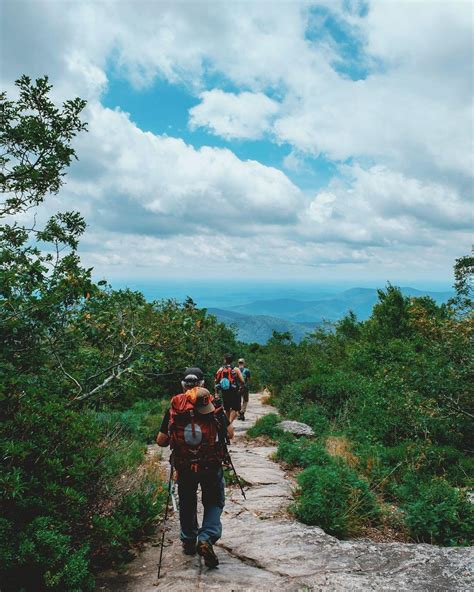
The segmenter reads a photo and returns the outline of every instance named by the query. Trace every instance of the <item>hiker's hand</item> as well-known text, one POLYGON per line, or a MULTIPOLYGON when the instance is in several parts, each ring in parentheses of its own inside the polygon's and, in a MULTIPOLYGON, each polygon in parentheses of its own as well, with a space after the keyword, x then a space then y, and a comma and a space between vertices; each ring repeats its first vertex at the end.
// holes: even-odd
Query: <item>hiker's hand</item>
POLYGON ((170 440, 168 435, 164 433, 160 432, 159 431, 156 441, 159 447, 164 447, 168 446, 170 440))

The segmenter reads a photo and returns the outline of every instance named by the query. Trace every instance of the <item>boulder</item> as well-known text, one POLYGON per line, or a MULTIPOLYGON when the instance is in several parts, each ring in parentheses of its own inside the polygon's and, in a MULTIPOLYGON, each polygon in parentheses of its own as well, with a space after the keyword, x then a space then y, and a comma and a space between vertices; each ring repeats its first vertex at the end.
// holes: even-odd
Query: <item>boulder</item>
POLYGON ((294 421, 285 420, 277 424, 276 428, 277 427, 284 431, 292 434, 298 436, 305 436, 310 437, 315 435, 313 429, 305 423, 294 421))

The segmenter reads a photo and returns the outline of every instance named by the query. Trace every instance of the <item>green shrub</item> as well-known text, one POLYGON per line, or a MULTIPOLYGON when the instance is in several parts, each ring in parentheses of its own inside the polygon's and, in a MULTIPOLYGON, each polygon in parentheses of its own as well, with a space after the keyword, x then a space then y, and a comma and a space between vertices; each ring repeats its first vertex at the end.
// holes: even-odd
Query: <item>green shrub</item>
POLYGON ((286 438, 279 441, 277 452, 277 458, 292 466, 307 467, 313 465, 326 465, 331 464, 332 460, 323 445, 306 438, 297 439, 291 438, 286 438))
POLYGON ((416 498, 402 506, 406 513, 405 520, 412 536, 418 541, 449 546, 462 545, 471 545, 474 541, 474 508, 467 498, 466 494, 452 487, 444 479, 434 479, 430 482, 419 486, 416 498))
POLYGON ((335 461, 330 464, 306 468, 298 477, 299 493, 293 508, 298 519, 307 524, 319 526, 328 533, 343 538, 356 534, 361 526, 376 522, 379 515, 379 510, 374 495, 369 489, 367 482, 359 478, 355 472, 342 464, 335 461))
POLYGON ((165 501, 165 494, 162 489, 157 495, 156 485, 148 484, 148 486, 142 486, 139 490, 124 496, 116 508, 110 513, 104 515, 96 514, 92 519, 93 530, 91 535, 96 551, 96 558, 101 564, 112 561, 119 562, 130 559, 129 549, 132 543, 139 539, 142 534, 146 532, 163 508, 165 501))
POLYGON ((351 399, 348 410, 348 427, 355 436, 364 434, 368 435, 368 440, 381 443, 385 446, 394 446, 405 440, 412 440, 424 439, 429 430, 430 420, 428 404, 424 398, 404 380, 396 377, 389 377, 378 383, 368 384, 364 392, 351 399))
POLYGON ((289 417, 294 420, 299 421, 308 425, 314 430, 316 436, 320 437, 328 431, 330 424, 325 410, 322 406, 315 404, 308 405, 305 405, 299 408, 293 410, 289 417))
POLYGON ((4 590, 13 592, 23 588, 29 590, 44 589, 59 592, 66 590, 70 592, 85 592, 94 590, 94 580, 90 573, 89 548, 87 544, 78 547, 72 540, 67 524, 55 523, 50 517, 38 516, 22 532, 16 533, 10 532, 10 546, 13 538, 16 555, 12 558, 7 540, 3 539, 0 543, 0 555, 10 554, 8 563, 4 567, 4 590))
POLYGON ((377 445, 358 446, 357 451, 360 462, 360 466, 373 487, 380 493, 384 493, 393 501, 406 501, 415 496, 420 483, 430 479, 434 476, 444 477, 451 485, 469 486, 472 478, 474 461, 452 446, 440 446, 425 442, 404 441, 396 446, 388 447, 377 445))
POLYGON ((261 436, 267 436, 273 439, 276 439, 283 434, 282 430, 275 426, 282 420, 280 416, 274 413, 270 413, 258 419, 254 426, 247 431, 247 435, 252 438, 255 438, 261 436))
POLYGON ((2 589, 6 591, 51 589, 66 592, 92 589, 91 558, 115 559, 121 555, 161 508, 156 492, 159 481, 156 475, 151 481, 136 475, 137 466, 143 461, 145 448, 142 443, 124 438, 122 434, 105 430, 103 423, 97 421, 95 413, 85 410, 75 411, 60 398, 36 397, 19 400, 0 427, 0 456, 2 460, 0 509, 2 517, 0 524, 0 576, 6 583, 2 589), (93 517, 112 516, 113 525, 108 528, 96 523, 93 517), (132 476, 125 482, 123 476, 132 476))
MULTIPOLYGON (((288 384, 282 391, 278 399, 278 405, 284 414, 290 416, 300 414, 304 408, 308 406, 308 402, 315 403, 323 409, 321 416, 335 417, 350 397, 364 393, 365 380, 359 375, 355 375, 344 370, 324 368, 319 370, 316 374, 302 380, 288 384)), ((310 420, 318 418, 317 430, 320 430, 318 413, 313 412, 310 416, 310 420)), ((325 421, 320 427, 326 428, 325 421)))
POLYGON ((153 443, 159 430, 164 413, 169 403, 169 399, 156 399, 154 400, 144 400, 138 401, 131 407, 124 411, 102 411, 97 414, 98 419, 109 432, 118 432, 122 435, 144 443, 153 443))

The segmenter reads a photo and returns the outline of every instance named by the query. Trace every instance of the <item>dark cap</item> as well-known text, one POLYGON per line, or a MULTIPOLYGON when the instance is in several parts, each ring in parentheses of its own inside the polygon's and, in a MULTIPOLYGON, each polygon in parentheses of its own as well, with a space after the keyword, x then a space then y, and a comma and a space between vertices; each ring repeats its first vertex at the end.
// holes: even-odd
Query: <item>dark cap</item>
POLYGON ((204 375, 202 371, 199 367, 189 367, 185 369, 185 370, 183 379, 186 380, 187 376, 192 375, 194 375, 198 381, 204 380, 204 375))

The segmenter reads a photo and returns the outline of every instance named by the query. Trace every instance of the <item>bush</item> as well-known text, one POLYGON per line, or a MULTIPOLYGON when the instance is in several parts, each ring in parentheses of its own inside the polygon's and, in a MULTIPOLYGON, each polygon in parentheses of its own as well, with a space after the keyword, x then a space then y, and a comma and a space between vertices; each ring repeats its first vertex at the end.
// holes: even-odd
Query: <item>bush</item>
POLYGON ((150 479, 137 477, 137 467, 143 460, 144 445, 103 429, 104 425, 97 421, 95 413, 84 410, 76 411, 64 404, 62 399, 53 397, 46 399, 39 396, 35 398, 22 398, 10 412, 0 429, 0 455, 3 464, 0 482, 1 497, 0 550, 0 574, 6 591, 47 589, 68 592, 92 589, 91 563, 96 556, 115 560, 158 513, 161 507, 156 492, 159 481, 156 474, 150 479), (113 520, 113 527, 105 528, 100 520, 113 520), (132 479, 124 480, 128 475, 133 475, 132 479))
POLYGON ((309 425, 314 431, 317 437, 320 437, 326 433, 330 427, 330 423, 328 419, 326 410, 321 406, 317 404, 306 404, 292 409, 288 416, 289 418, 309 425))
POLYGON ((316 442, 303 438, 300 439, 288 438, 280 440, 277 451, 277 458, 292 466, 307 467, 313 465, 318 465, 318 466, 331 464, 332 459, 322 445, 316 442))
POLYGON ((444 479, 434 479, 430 482, 421 485, 414 500, 403 505, 406 515, 405 521, 414 539, 418 541, 449 546, 462 545, 471 545, 474 541, 474 508, 467 498, 466 494, 452 487, 444 479))
POLYGON ((96 560, 100 560, 101 564, 112 561, 119 562, 130 559, 129 549, 132 543, 139 539, 142 534, 146 532, 163 508, 165 501, 165 493, 162 488, 157 490, 151 483, 148 487, 142 487, 132 493, 125 495, 118 505, 111 513, 103 515, 97 514, 92 518, 93 531, 92 535, 96 554, 96 560))
POLYGON ((254 438, 261 436, 267 436, 273 439, 276 439, 284 433, 281 429, 277 428, 276 425, 281 421, 281 417, 273 412, 258 419, 254 426, 250 428, 247 432, 248 436, 254 438))
POLYGON ((278 399, 278 407, 287 415, 299 415, 304 408, 308 409, 308 402, 315 403, 320 407, 320 412, 310 412, 310 418, 319 418, 317 429, 326 428, 326 422, 321 423, 321 417, 335 417, 349 398, 364 392, 364 381, 359 375, 351 375, 346 371, 342 371, 332 368, 321 368, 312 376, 287 385, 282 391, 278 399))
POLYGON ((298 519, 307 524, 320 526, 327 533, 343 538, 356 534, 362 526, 376 522, 380 512, 373 494, 369 489, 367 482, 359 478, 355 472, 334 460, 331 464, 316 466, 311 466, 302 471, 298 478, 299 494, 293 508, 298 519))
MULTIPOLYGON (((89 548, 87 544, 78 546, 73 543, 66 524, 56 524, 47 516, 35 518, 26 529, 18 538, 18 556, 16 560, 19 577, 13 590, 19 581, 31 585, 34 590, 38 584, 36 578, 40 576, 46 589, 59 592, 65 590, 69 592, 84 592, 94 590, 94 580, 90 573, 89 558, 89 548)), ((8 590, 8 579, 6 589, 8 590)))
POLYGON ((144 400, 138 401, 131 407, 124 411, 102 411, 97 414, 98 419, 109 432, 119 431, 122 435, 144 443, 153 443, 159 430, 164 413, 169 403, 169 399, 157 399, 155 400, 144 400))
POLYGON ((417 493, 420 482, 429 480, 434 476, 444 477, 451 485, 470 486, 474 461, 452 446, 440 446, 425 442, 404 441, 396 446, 388 447, 377 445, 359 446, 357 452, 361 467, 372 486, 395 502, 411 500, 417 493))

